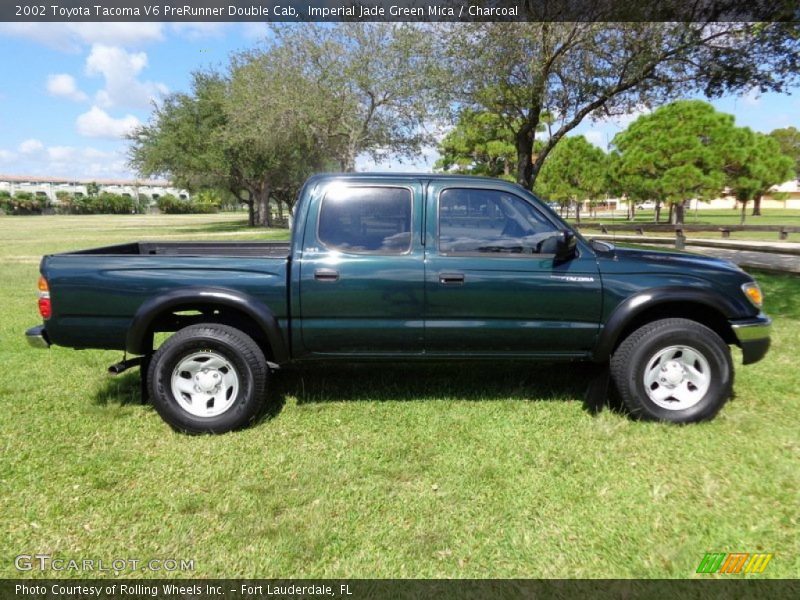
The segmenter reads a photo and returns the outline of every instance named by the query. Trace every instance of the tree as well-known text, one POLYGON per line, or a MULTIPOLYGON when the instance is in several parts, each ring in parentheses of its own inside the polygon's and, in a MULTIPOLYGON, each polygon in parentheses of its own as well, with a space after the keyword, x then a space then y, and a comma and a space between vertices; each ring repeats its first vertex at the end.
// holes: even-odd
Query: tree
POLYGON ((582 136, 566 137, 553 151, 545 162, 537 182, 536 189, 539 194, 562 203, 576 203, 576 220, 580 223, 580 208, 582 201, 588 198, 592 203, 605 190, 607 178, 607 157, 603 151, 589 142, 582 136))
POLYGON ((732 116, 717 112, 709 103, 692 100, 674 102, 636 120, 626 130, 613 137, 612 146, 617 154, 615 158, 615 176, 620 187, 631 197, 664 200, 674 207, 674 222, 681 225, 684 221, 684 211, 688 200, 694 198, 701 200, 716 197, 722 191, 728 176, 726 169, 730 164, 740 164, 745 161, 747 148, 742 146, 732 116))
POLYGON ((456 126, 448 132, 439 144, 440 158, 435 165, 436 169, 461 173, 497 177, 514 180, 512 173, 514 169, 515 151, 513 133, 513 128, 506 127, 501 119, 496 115, 486 111, 478 112, 466 108, 460 115, 456 126))
POLYGON ((363 152, 409 154, 418 150, 425 137, 420 129, 426 114, 419 100, 424 89, 421 61, 430 54, 422 50, 426 39, 420 30, 403 25, 383 23, 344 23, 333 25, 276 26, 274 38, 264 47, 234 55, 224 73, 212 72, 194 73, 191 92, 168 96, 161 106, 156 107, 150 123, 135 130, 131 137, 130 163, 145 176, 166 175, 188 190, 214 188, 228 191, 249 207, 249 224, 272 225, 270 201, 277 201, 279 215, 285 203, 290 209, 301 183, 314 171, 326 170, 337 164, 343 170, 354 170, 356 156, 363 152))
POLYGON ((306 178, 315 171, 324 170, 330 165, 330 149, 318 136, 318 131, 326 116, 321 107, 325 104, 315 93, 315 81, 294 71, 290 55, 280 48, 264 53, 243 53, 232 60, 229 92, 225 100, 225 108, 229 122, 223 136, 225 143, 240 150, 239 164, 247 167, 251 175, 248 190, 250 197, 255 199, 260 225, 272 226, 269 202, 279 190, 288 190, 288 195, 293 197, 306 178))
POLYGON ((777 141, 783 154, 790 157, 794 160, 794 169, 796 174, 800 174, 800 130, 794 127, 788 127, 774 130, 768 135, 777 141))
MULTIPOLYGON (((416 154, 429 137, 425 130, 426 120, 430 117, 431 89, 428 72, 433 59, 429 37, 419 28, 407 23, 373 23, 352 22, 333 25, 306 23, 295 26, 274 27, 274 41, 267 46, 266 55, 279 56, 287 77, 300 78, 309 83, 309 93, 313 94, 319 119, 312 124, 317 141, 327 147, 329 155, 336 160, 343 171, 354 171, 357 156, 365 152, 377 160, 388 155, 402 158, 416 154)), ((261 52, 255 52, 252 56, 257 59, 261 52)))
POLYGON ((255 225, 254 199, 247 190, 251 183, 241 156, 242 149, 226 143, 225 134, 229 122, 225 107, 225 100, 230 83, 222 74, 214 72, 195 72, 192 77, 191 93, 177 93, 166 97, 161 105, 155 106, 150 122, 134 130, 129 138, 132 142, 129 152, 129 162, 143 177, 169 176, 174 184, 192 191, 216 187, 230 191, 241 202, 248 206, 248 221, 250 226, 255 225))
MULTIPOLYGON (((727 165, 728 185, 741 206, 741 223, 745 223, 746 205, 751 200, 760 204, 761 197, 773 186, 791 178, 794 173, 794 161, 790 157, 783 154, 777 140, 768 135, 753 132, 748 128, 740 128, 737 132, 737 143, 744 151, 736 153, 740 160, 727 165)), ((754 214, 760 214, 760 205, 758 212, 754 207, 754 214)))
POLYGON ((216 73, 194 73, 191 93, 174 94, 166 98, 161 106, 156 107, 150 123, 135 130, 131 137, 130 161, 143 176, 167 175, 177 184, 191 190, 214 188, 227 190, 248 207, 248 224, 271 226, 270 194, 273 189, 290 185, 298 186, 307 175, 324 164, 320 148, 307 133, 308 108, 314 101, 309 95, 301 102, 299 92, 289 94, 278 84, 282 78, 279 62, 272 64, 264 56, 257 62, 233 58, 227 76, 216 73), (259 111, 258 118, 253 117, 254 109, 259 111))
POLYGON ((586 118, 597 118, 628 113, 700 91, 710 97, 756 88, 762 90, 781 90, 800 73, 800 37, 795 23, 698 22, 673 23, 659 22, 605 23, 586 15, 585 22, 475 23, 458 24, 437 37, 440 47, 436 54, 443 58, 439 77, 456 107, 494 113, 514 135, 516 181, 530 189, 548 156, 562 138, 586 118), (551 115, 554 121, 548 128, 540 151, 533 152, 544 115, 551 115))

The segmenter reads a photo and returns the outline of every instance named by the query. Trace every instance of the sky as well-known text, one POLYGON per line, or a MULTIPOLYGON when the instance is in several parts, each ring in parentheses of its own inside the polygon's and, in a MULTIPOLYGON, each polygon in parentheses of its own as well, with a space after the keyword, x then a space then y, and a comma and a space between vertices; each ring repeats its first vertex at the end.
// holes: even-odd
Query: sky
MULTIPOLYGON (((188 90, 191 71, 226 64, 231 53, 253 47, 266 38, 268 28, 261 23, 0 23, 0 174, 72 177, 86 179, 129 178, 136 176, 127 165, 125 134, 137 125, 148 121, 153 102, 167 93, 188 90)), ((800 127, 800 87, 791 94, 749 94, 712 101, 716 109, 735 115, 737 124, 765 132, 792 125, 800 127)), ((585 121, 574 132, 605 149, 613 136, 639 115, 635 114, 613 120, 585 121)), ((430 171, 437 157, 435 148, 427 148, 419 158, 403 163, 390 158, 378 164, 363 156, 356 162, 359 170, 430 171)))

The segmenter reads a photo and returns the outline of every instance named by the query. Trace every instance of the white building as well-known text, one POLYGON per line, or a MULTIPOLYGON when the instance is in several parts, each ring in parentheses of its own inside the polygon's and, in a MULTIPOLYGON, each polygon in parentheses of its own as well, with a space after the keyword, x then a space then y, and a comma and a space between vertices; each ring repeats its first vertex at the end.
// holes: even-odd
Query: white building
POLYGON ((87 186, 94 183, 98 185, 101 192, 106 192, 138 198, 140 194, 150 198, 152 205, 161 196, 168 194, 187 200, 190 196, 189 191, 172 186, 170 181, 158 180, 107 180, 101 179, 95 180, 9 175, 0 175, 0 191, 6 191, 12 196, 18 192, 28 192, 40 196, 46 196, 54 206, 59 203, 57 196, 57 192, 66 192, 76 195, 87 195, 87 186))

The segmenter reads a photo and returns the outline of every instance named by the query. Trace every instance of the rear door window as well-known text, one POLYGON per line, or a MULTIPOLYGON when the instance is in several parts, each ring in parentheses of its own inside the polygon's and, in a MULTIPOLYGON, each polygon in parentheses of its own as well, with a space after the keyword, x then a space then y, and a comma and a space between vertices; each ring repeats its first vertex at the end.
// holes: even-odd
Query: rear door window
POLYGON ((319 213, 318 240, 328 248, 350 253, 401 254, 408 252, 411 246, 412 191, 406 188, 392 187, 348 187, 329 191, 323 199, 319 213))

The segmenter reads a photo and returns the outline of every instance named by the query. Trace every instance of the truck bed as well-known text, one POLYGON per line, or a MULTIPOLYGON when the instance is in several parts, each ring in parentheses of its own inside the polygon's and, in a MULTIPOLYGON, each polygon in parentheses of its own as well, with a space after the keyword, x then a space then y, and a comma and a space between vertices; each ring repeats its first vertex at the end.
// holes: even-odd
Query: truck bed
POLYGON ((48 333, 53 343, 81 347, 125 349, 127 332, 137 311, 146 301, 184 288, 226 290, 244 295, 254 302, 268 307, 283 326, 288 314, 288 281, 290 246, 289 242, 197 242, 193 241, 169 242, 156 241, 128 243, 45 256, 40 269, 49 283, 53 313, 47 324, 48 333))
POLYGON ((288 258, 290 250, 290 242, 261 242, 257 241, 235 242, 222 242, 218 241, 198 242, 190 241, 182 242, 143 241, 89 249, 66 253, 68 255, 155 255, 178 256, 191 256, 250 257, 288 258))

